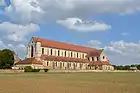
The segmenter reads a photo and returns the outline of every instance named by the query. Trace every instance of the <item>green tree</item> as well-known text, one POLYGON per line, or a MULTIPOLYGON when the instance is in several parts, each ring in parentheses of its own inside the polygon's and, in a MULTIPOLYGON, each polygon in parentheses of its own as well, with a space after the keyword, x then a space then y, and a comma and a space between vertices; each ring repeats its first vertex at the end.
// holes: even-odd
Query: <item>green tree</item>
POLYGON ((140 63, 138 66, 137 64, 137 69, 140 70, 140 63))
POLYGON ((11 67, 14 63, 14 55, 13 51, 12 51, 8 49, 3 49, 5 50, 0 51, 0 69, 7 69, 11 68, 11 67))
POLYGON ((123 67, 123 70, 130 70, 130 66, 128 65, 127 65, 123 67))
POLYGON ((123 66, 117 66, 117 70, 123 70, 123 66))

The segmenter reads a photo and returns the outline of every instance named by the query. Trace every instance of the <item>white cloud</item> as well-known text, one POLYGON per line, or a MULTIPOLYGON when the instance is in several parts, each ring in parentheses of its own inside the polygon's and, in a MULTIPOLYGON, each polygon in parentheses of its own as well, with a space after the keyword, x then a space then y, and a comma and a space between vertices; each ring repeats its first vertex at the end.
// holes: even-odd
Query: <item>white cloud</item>
POLYGON ((26 46, 23 44, 13 44, 15 43, 12 44, 8 43, 10 44, 2 43, 4 42, 0 40, 0 50, 5 49, 9 49, 13 51, 21 57, 23 58, 25 55, 26 50, 26 46))
POLYGON ((126 42, 125 43, 122 39, 121 41, 118 41, 112 42, 107 46, 105 48, 108 53, 109 56, 112 62, 112 63, 117 64, 131 64, 140 63, 140 43, 126 42))
POLYGON ((26 50, 26 46, 23 44, 13 44, 15 43, 11 44, 12 43, 6 44, 6 42, 4 43, 1 39, 0 41, 0 50, 5 49, 9 49, 13 51, 21 57, 24 57, 25 55, 26 50))
POLYGON ((58 20, 57 23, 62 25, 68 28, 69 29, 75 30, 80 32, 84 32, 99 31, 103 31, 111 29, 111 26, 106 24, 102 22, 93 21, 95 22, 89 21, 85 21, 79 18, 69 18, 65 20, 58 20))
POLYGON ((39 30, 39 26, 35 24, 31 24, 33 23, 27 25, 23 25, 15 24, 8 22, 3 22, 1 23, 0 24, 0 31, 1 35, 0 36, 3 37, 3 36, 8 39, 14 41, 25 41, 26 40, 26 36, 29 35, 29 34, 39 30))
POLYGON ((92 47, 96 48, 100 48, 101 42, 98 40, 90 40, 88 43, 89 46, 92 47))
POLYGON ((127 36, 131 34, 127 32, 126 32, 121 33, 122 36, 127 36))
POLYGON ((5 0, 0 0, 0 6, 4 6, 5 4, 5 0))
POLYGON ((5 45, 3 41, 1 39, 0 41, 0 49, 5 47, 5 45))
POLYGON ((16 22, 17 21, 21 21, 21 22, 26 24, 27 23, 31 23, 35 21, 33 20, 40 21, 38 20, 37 19, 39 15, 40 18, 43 13, 43 11, 40 7, 39 5, 38 7, 39 2, 36 0, 25 0, 27 1, 23 0, 9 0, 11 1, 11 5, 9 5, 9 6, 5 8, 6 15, 10 17, 10 18, 16 22))
POLYGON ((24 25, 16 24, 8 22, 1 22, 0 25, 0 38, 1 36, 0 45, 0 49, 4 49, 7 48, 15 51, 19 56, 23 58, 25 56, 26 48, 24 44, 27 43, 26 40, 28 35, 37 31, 40 29, 38 25, 34 24, 31 23, 31 24, 24 25))
POLYGON ((11 19, 15 21, 19 21, 23 23, 32 22, 37 22, 44 21, 44 19, 48 21, 49 20, 62 20, 62 19, 75 17, 86 18, 93 17, 93 15, 98 14, 108 13, 127 14, 131 14, 140 11, 140 0, 25 0, 9 0, 11 1, 11 5, 5 8, 5 11, 8 17, 9 15, 11 19))

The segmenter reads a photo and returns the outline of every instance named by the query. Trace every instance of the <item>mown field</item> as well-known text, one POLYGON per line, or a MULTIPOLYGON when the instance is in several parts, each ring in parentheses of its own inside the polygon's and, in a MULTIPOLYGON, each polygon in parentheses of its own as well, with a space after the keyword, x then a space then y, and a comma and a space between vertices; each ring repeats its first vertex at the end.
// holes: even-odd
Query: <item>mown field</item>
POLYGON ((0 93, 140 93, 140 73, 15 73, 13 74, 0 74, 0 93))

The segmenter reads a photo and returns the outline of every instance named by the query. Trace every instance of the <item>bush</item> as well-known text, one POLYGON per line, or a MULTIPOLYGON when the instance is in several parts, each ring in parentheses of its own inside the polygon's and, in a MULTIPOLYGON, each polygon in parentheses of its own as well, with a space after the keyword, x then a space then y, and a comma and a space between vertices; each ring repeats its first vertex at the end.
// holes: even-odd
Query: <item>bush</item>
POLYGON ((32 72, 32 70, 33 70, 31 66, 27 66, 24 68, 24 72, 32 72))
POLYGON ((26 66, 24 69, 24 72, 39 72, 41 70, 39 69, 34 69, 30 66, 26 66))
POLYGON ((32 72, 40 72, 40 69, 33 69, 32 72))
POLYGON ((44 69, 45 72, 48 72, 49 69, 44 69))

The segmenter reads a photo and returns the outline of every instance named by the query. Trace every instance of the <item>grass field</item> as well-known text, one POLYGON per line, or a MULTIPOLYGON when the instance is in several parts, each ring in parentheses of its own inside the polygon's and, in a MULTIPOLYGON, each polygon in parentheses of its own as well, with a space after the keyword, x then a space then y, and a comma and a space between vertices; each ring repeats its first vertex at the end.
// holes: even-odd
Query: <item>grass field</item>
POLYGON ((0 74, 0 93, 140 93, 140 73, 17 73, 13 74, 0 74))

